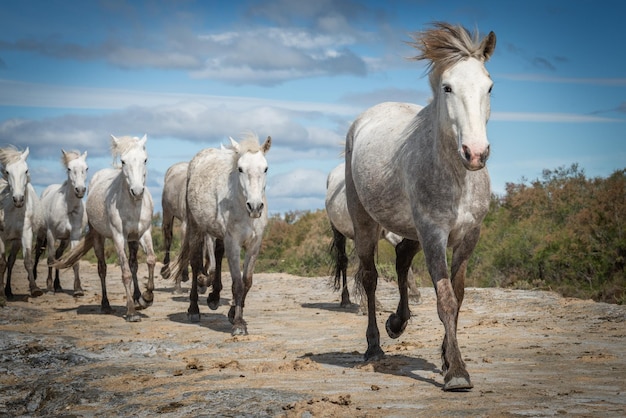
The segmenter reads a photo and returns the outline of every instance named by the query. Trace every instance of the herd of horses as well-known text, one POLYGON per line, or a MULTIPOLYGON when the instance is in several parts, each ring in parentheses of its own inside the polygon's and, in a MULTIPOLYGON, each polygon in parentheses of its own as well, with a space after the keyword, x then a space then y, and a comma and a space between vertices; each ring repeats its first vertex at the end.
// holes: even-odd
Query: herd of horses
MULTIPOLYGON (((350 304, 346 283, 345 238, 353 239, 359 265, 355 278, 365 292, 368 316, 366 361, 383 357, 376 317, 376 292, 378 274, 374 258, 379 239, 386 238, 395 246, 399 296, 397 310, 388 317, 385 328, 391 339, 400 337, 409 319, 410 266, 413 258, 421 248, 437 295, 437 312, 446 332, 441 346, 445 390, 467 390, 473 387, 461 355, 456 335, 459 312, 464 296, 464 283, 468 260, 477 242, 490 199, 489 175, 485 167, 490 151, 486 129, 490 113, 490 96, 493 83, 485 67, 495 48, 496 38, 493 32, 482 38, 460 26, 437 22, 426 30, 415 33, 411 44, 419 53, 413 59, 426 61, 433 99, 426 107, 388 101, 368 109, 356 118, 346 134, 345 163, 333 170, 328 177, 326 206, 333 230, 337 259, 336 286, 342 289, 342 305, 350 304), (448 247, 453 248, 450 269, 445 252, 448 247)), ((97 258, 102 290, 102 312, 111 312, 106 290, 105 239, 112 239, 118 257, 126 293, 128 322, 141 320, 136 310, 148 307, 153 301, 155 257, 151 234, 153 200, 146 186, 147 138, 112 136, 111 147, 116 166, 95 172, 86 195, 87 153, 61 151, 68 178, 63 184, 49 186, 39 199, 30 183, 27 162, 29 152, 10 147, 0 148, 0 296, 11 298, 11 271, 21 247, 32 297, 43 293, 36 283, 36 265, 45 246, 48 257, 47 290, 60 291, 59 269, 74 267, 74 296, 83 295, 77 262, 92 247, 97 258), (141 293, 137 278, 137 252, 140 245, 145 250, 149 274, 145 291, 141 293), (33 235, 36 239, 34 262, 32 255, 33 235), (12 243, 6 260, 5 244, 12 243)), ((200 321, 198 297, 203 287, 212 286, 206 302, 211 309, 217 309, 220 299, 222 258, 227 257, 232 279, 232 301, 228 315, 234 335, 247 333, 243 310, 267 221, 266 180, 268 165, 265 156, 271 146, 270 136, 262 143, 252 134, 225 147, 202 149, 191 161, 171 167, 167 172, 163 195, 163 228, 166 251, 161 275, 175 278, 178 291, 190 264, 192 276, 188 313, 190 321, 200 321), (169 262, 173 218, 181 219, 183 233, 181 249, 174 263, 169 262), (241 268, 241 250, 246 254, 241 268)))

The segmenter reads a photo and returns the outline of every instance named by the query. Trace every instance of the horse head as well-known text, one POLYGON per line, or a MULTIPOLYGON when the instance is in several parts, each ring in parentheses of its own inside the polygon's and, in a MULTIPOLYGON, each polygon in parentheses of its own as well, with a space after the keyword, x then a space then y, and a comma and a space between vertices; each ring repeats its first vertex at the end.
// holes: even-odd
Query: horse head
POLYGON ((434 96, 434 101, 439 117, 439 129, 445 138, 452 138, 456 149, 463 165, 468 170, 478 170, 484 168, 490 152, 486 126, 490 115, 490 98, 493 82, 485 67, 486 63, 494 51, 496 42, 495 34, 491 32, 480 41, 477 33, 471 34, 461 26, 455 26, 444 23, 436 23, 435 29, 416 34, 414 46, 423 53, 414 59, 430 59, 430 81, 434 96))
POLYGON ((68 181, 76 197, 80 199, 83 197, 86 191, 86 183, 88 167, 86 162, 87 152, 86 150, 82 155, 76 152, 67 152, 62 149, 62 158, 67 169, 68 181))
POLYGON ((8 157, 6 160, 2 157, 2 173, 3 177, 7 182, 12 195, 12 199, 15 207, 20 208, 24 206, 25 202, 25 196, 27 185, 30 180, 29 177, 28 166, 26 160, 29 154, 29 147, 23 153, 10 148, 8 149, 4 149, 3 155, 8 157))
POLYGON ((145 146, 148 137, 145 135, 140 139, 137 137, 127 137, 117 138, 111 134, 112 140, 112 147, 114 150, 114 154, 119 155, 122 166, 122 171, 128 185, 129 191, 132 197, 138 200, 143 198, 147 173, 147 152, 145 146))
POLYGON ((268 169, 268 164, 265 155, 271 146, 271 137, 268 136, 264 143, 259 146, 257 141, 247 141, 240 144, 230 138, 232 148, 239 156, 237 163, 238 176, 240 188, 243 194, 249 216, 253 218, 260 218, 263 212, 265 203, 266 174, 268 169))

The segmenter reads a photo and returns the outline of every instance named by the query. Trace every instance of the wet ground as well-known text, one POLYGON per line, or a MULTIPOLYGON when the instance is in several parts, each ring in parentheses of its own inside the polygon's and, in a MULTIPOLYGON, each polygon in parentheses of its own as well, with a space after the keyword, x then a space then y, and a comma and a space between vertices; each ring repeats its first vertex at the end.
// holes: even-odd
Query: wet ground
POLYGON ((82 261, 84 297, 71 297, 72 270, 62 274, 62 283, 68 293, 47 293, 37 299, 27 297, 27 282, 21 266, 16 267, 12 289, 18 298, 0 309, 0 416, 148 416, 181 417, 204 416, 364 417, 463 416, 625 416, 626 410, 626 307, 564 298, 550 292, 468 288, 460 317, 458 339, 475 389, 461 393, 443 393, 440 358, 443 328, 437 316, 433 289, 421 287, 422 303, 410 306, 414 315, 404 334, 394 341, 384 333, 384 322, 398 301, 395 285, 381 280, 377 294, 386 311, 380 314, 381 342, 387 358, 376 362, 364 363, 366 317, 357 313, 358 307, 339 309, 339 294, 333 292, 326 278, 304 278, 281 274, 257 274, 245 308, 249 336, 232 337, 227 316, 230 293, 229 278, 225 276, 221 307, 211 312, 203 301, 201 322, 192 324, 187 319, 188 296, 172 294, 173 283, 156 277, 155 305, 141 312, 142 322, 127 324, 119 267, 109 266, 108 295, 115 312, 111 315, 100 314, 100 285, 94 265, 82 261))

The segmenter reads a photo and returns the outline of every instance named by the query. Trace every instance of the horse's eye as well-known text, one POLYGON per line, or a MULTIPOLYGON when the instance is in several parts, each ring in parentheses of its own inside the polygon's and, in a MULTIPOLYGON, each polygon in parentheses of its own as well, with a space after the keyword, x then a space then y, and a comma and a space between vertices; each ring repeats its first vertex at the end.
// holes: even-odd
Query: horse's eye
POLYGON ((444 93, 452 93, 452 89, 451 86, 447 85, 444 85, 443 88, 444 93))
POLYGON ((243 169, 240 167, 239 166, 238 171, 241 173, 243 173, 243 169))
POLYGON ((71 172, 71 169, 69 168, 66 169, 68 170, 66 171, 71 172))
POLYGON ((144 164, 147 164, 147 157, 144 161, 144 164))
POLYGON ((122 165, 125 165, 127 163, 123 160, 121 160, 122 165))
POLYGON ((264 172, 267 173, 268 169, 268 167, 265 167, 264 172))
POLYGON ((491 86, 490 87, 488 91, 489 95, 490 94, 492 93, 493 85, 491 86))

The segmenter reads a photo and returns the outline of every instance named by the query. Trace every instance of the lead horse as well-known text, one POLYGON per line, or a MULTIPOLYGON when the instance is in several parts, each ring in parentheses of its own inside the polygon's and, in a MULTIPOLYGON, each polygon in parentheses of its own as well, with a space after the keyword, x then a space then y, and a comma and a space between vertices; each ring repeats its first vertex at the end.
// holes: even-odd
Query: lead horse
POLYGON ((257 136, 249 134, 239 143, 231 139, 231 148, 223 149, 207 148, 196 154, 190 162, 187 175, 187 231, 172 273, 177 276, 178 270, 192 264, 192 281, 188 314, 192 323, 201 320, 198 304, 198 277, 203 271, 203 242, 207 234, 215 238, 215 277, 206 302, 211 310, 218 309, 222 287, 221 278, 221 268, 222 258, 226 253, 232 281, 232 301, 228 315, 233 335, 247 335, 247 325, 243 317, 243 311, 246 296, 252 285, 254 267, 261 245, 263 234, 268 221, 265 191, 268 165, 265 156, 271 145, 271 137, 267 137, 263 144, 259 144, 257 136), (246 250, 242 272, 240 259, 242 249, 246 250))
POLYGON ((490 196, 490 178, 485 166, 490 151, 486 126, 490 113, 490 95, 493 83, 484 65, 495 49, 496 38, 493 32, 482 38, 460 26, 437 22, 425 31, 414 33, 412 45, 420 52, 414 59, 428 61, 429 80, 434 95, 431 103, 423 108, 407 103, 383 103, 367 110, 354 121, 347 134, 345 154, 346 168, 346 188, 349 210, 355 229, 355 245, 359 260, 358 278, 363 282, 368 301, 367 349, 364 360, 375 360, 384 356, 376 320, 375 294, 378 274, 373 260, 381 226, 405 238, 397 248, 397 269, 400 298, 397 309, 386 321, 386 331, 392 339, 402 334, 410 317, 407 293, 407 271, 415 254, 423 247, 426 263, 437 295, 437 312, 445 330, 442 348, 444 390, 466 390, 473 387, 460 352, 456 334, 459 312, 464 296, 464 285, 467 263, 479 238, 481 224, 489 208, 490 196), (446 247, 453 249, 450 275, 446 256, 446 247))
POLYGON ((105 239, 109 237, 113 241, 122 272, 122 280, 125 288, 127 309, 126 320, 130 322, 137 322, 142 319, 135 310, 149 307, 153 302, 155 256, 152 243, 151 228, 153 209, 153 201, 150 193, 146 186, 147 162, 146 135, 141 138, 126 136, 118 138, 112 135, 111 148, 114 159, 120 158, 121 167, 108 168, 100 170, 93 175, 87 197, 86 208, 88 219, 88 231, 75 248, 54 264, 55 268, 66 268, 72 266, 93 247, 98 263, 98 272, 101 282, 102 293, 101 308, 103 313, 112 313, 106 290, 106 276, 107 268, 104 250, 105 239), (147 254, 148 278, 147 290, 142 293, 139 289, 137 274, 138 266, 137 253, 140 244, 147 254), (128 257, 125 249, 128 244, 128 257))

